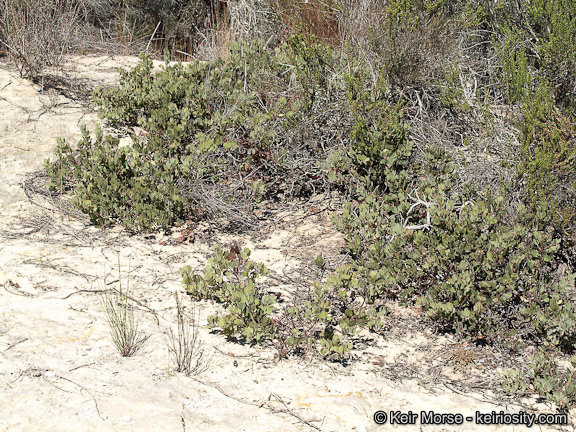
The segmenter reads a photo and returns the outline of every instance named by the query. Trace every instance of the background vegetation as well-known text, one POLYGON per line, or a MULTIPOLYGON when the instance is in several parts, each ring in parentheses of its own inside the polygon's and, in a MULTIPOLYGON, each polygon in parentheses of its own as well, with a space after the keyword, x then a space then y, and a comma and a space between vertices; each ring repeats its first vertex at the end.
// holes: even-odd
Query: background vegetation
POLYGON ((527 375, 515 370, 506 377, 508 389, 519 394, 534 392, 566 409, 576 401, 572 369, 564 370, 555 364, 556 355, 573 355, 576 342, 576 313, 574 309, 575 174, 576 4, 571 0, 403 0, 348 2, 337 0, 298 0, 178 1, 160 2, 81 0, 2 0, 0 17, 3 45, 23 75, 39 82, 72 52, 102 50, 164 54, 167 60, 185 58, 193 63, 169 65, 154 73, 148 55, 131 71, 123 72, 119 87, 95 91, 93 100, 109 127, 142 127, 150 134, 122 148, 114 138, 86 131, 76 147, 60 141, 54 161, 45 163, 53 186, 74 194, 76 204, 99 225, 119 223, 134 231, 167 229, 181 220, 223 215, 240 226, 256 224, 251 211, 263 198, 302 199, 336 190, 347 202, 332 220, 345 237, 351 263, 325 278, 321 276, 309 293, 281 311, 258 287, 266 268, 248 260, 248 250, 235 262, 218 250, 203 276, 182 269, 184 286, 193 297, 214 299, 226 305, 228 314, 210 320, 228 336, 261 343, 274 340, 284 353, 318 352, 341 359, 353 345, 353 334, 362 327, 381 332, 386 299, 419 305, 439 330, 456 332, 476 342, 497 344, 512 350, 534 345, 540 351, 527 375), (67 26, 46 26, 46 17, 66 20, 67 26))

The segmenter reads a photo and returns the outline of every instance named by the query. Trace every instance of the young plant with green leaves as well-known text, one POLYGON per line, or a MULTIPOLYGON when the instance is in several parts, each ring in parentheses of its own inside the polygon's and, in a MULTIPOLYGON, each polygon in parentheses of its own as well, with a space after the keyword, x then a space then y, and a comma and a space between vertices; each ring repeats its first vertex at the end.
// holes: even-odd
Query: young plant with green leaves
POLYGON ((261 289, 257 284, 257 279, 266 276, 268 272, 267 268, 261 263, 256 263, 249 260, 250 250, 245 248, 239 256, 230 259, 221 247, 216 246, 214 250, 214 257, 210 259, 203 276, 194 274, 189 266, 185 266, 181 270, 184 286, 187 292, 197 299, 211 299, 224 304, 227 309, 228 314, 212 316, 208 319, 210 326, 221 328, 226 337, 239 336, 251 342, 260 343, 267 339, 273 338, 276 332, 276 325, 271 315, 275 310, 275 297, 262 294, 261 289))
POLYGON ((553 354, 545 352, 538 352, 533 358, 526 373, 519 370, 505 370, 503 374, 504 383, 503 384, 505 390, 514 395, 521 397, 525 397, 536 394, 548 402, 554 403, 562 411, 566 412, 576 404, 576 356, 570 357, 570 365, 566 368, 559 367, 558 360, 553 354))

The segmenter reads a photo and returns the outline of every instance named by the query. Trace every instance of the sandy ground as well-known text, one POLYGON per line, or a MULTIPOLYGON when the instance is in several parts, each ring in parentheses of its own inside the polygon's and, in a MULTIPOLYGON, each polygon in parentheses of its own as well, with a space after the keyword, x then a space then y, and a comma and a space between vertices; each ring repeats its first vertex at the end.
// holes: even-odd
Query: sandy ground
MULTIPOLYGON (((208 302, 200 302, 200 345, 204 350, 204 370, 190 377, 175 372, 167 349, 166 331, 176 325, 174 293, 183 291, 178 270, 186 264, 201 272, 214 244, 228 245, 234 240, 253 249, 252 259, 263 262, 271 269, 270 290, 287 291, 298 289, 292 281, 311 270, 314 257, 323 252, 331 269, 340 263, 343 242, 325 214, 288 218, 273 230, 233 235, 208 229, 192 243, 177 243, 178 231, 171 238, 162 235, 130 236, 118 229, 101 230, 89 225, 85 218, 66 219, 56 209, 46 210, 30 189, 27 197, 23 185, 28 173, 41 169, 44 158, 51 157, 58 136, 74 142, 79 138, 81 123, 92 129, 99 119, 83 102, 52 93, 40 94, 38 86, 20 78, 3 65, 0 69, 0 371, 0 431, 378 431, 383 430, 468 431, 516 431, 528 429, 523 425, 481 425, 465 419, 461 425, 422 425, 419 418, 415 425, 376 424, 373 418, 376 411, 408 413, 426 411, 476 417, 476 412, 517 413, 521 411, 538 414, 554 412, 552 407, 526 400, 524 406, 496 399, 497 374, 501 366, 515 360, 457 341, 454 337, 436 335, 413 320, 415 312, 398 309, 390 315, 395 318, 384 336, 363 335, 346 365, 313 359, 289 358, 279 361, 274 347, 253 347, 229 342, 216 331, 206 329, 207 317, 219 307, 208 302), (129 280, 132 296, 138 300, 137 316, 141 330, 151 337, 134 357, 121 358, 110 341, 109 329, 98 292, 118 280, 118 259, 121 266, 120 279, 129 280)), ((86 88, 100 84, 111 85, 119 78, 115 68, 135 65, 137 58, 77 57, 70 75, 86 88)), ((555 427, 532 426, 538 430, 559 430, 555 427)), ((573 430, 573 414, 565 430, 573 430)))

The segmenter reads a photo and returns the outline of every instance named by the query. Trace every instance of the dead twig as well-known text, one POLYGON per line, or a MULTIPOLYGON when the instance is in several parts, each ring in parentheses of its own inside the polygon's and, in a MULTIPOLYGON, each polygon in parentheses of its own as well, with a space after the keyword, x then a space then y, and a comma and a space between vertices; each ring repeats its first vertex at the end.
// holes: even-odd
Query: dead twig
POLYGON ((72 296, 73 295, 86 292, 87 293, 102 293, 110 290, 78 290, 74 292, 73 292, 62 298, 61 299, 61 300, 65 300, 72 296))
POLYGON ((268 409, 274 413, 281 413, 289 415, 295 418, 302 423, 315 430, 320 431, 322 430, 311 422, 315 421, 321 421, 319 420, 309 420, 305 419, 293 410, 289 409, 280 397, 274 394, 269 395, 268 401, 260 402, 253 402, 231 395, 226 392, 216 383, 208 383, 198 378, 190 376, 190 378, 199 383, 206 386, 211 387, 217 390, 222 394, 227 397, 241 403, 258 407, 259 408, 264 408, 268 409), (279 402, 283 404, 285 408, 280 409, 269 405, 269 400, 273 397, 279 402))
POLYGON ((251 358, 255 357, 254 354, 245 355, 241 355, 233 353, 228 353, 223 351, 217 347, 214 347, 214 349, 224 355, 237 358, 251 358))
POLYGON ((419 198, 418 193, 416 189, 415 193, 417 198, 413 198, 409 193, 408 197, 416 202, 412 204, 407 213, 406 219, 403 225, 403 228, 413 230, 428 229, 432 226, 431 223, 431 218, 430 213, 428 209, 432 206, 437 204, 433 202, 428 202, 419 198), (420 205, 426 206, 426 223, 418 225, 407 225, 410 214, 414 208, 420 205))
POLYGON ((103 418, 100 412, 99 407, 97 401, 90 391, 83 386, 71 380, 60 375, 56 374, 55 377, 69 382, 77 386, 82 390, 89 394, 89 395, 95 403, 95 407, 99 417, 104 421, 108 418, 103 418))
POLYGON ((9 350, 15 346, 28 340, 28 338, 25 338, 21 340, 10 345, 4 350, 5 352, 9 350))
POLYGON ((90 366, 95 364, 95 362, 92 362, 92 363, 81 365, 73 368, 68 371, 71 372, 81 368, 90 366))

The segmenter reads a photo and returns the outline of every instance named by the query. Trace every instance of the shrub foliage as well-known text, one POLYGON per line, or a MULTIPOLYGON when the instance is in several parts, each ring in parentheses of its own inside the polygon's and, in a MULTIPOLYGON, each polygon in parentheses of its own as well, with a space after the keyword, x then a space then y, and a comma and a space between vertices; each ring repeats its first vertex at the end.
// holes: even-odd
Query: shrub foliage
MULTIPOLYGON (((402 1, 356 6, 364 21, 353 23, 341 14, 352 8, 329 1, 330 11, 291 11, 286 2, 279 2, 286 25, 294 33, 272 50, 264 42, 231 44, 226 59, 165 66, 154 72, 150 58, 144 56, 137 67, 122 74, 120 87, 97 90, 93 97, 109 127, 146 130, 146 138, 132 136, 132 145, 121 147, 115 138, 85 131, 76 149, 61 140, 54 161, 45 163, 55 189, 62 187, 75 194, 76 203, 98 224, 120 223, 133 230, 166 229, 179 220, 217 214, 248 219, 253 205, 262 197, 309 196, 320 191, 337 190, 348 200, 332 220, 344 235, 351 262, 333 273, 310 283, 309 292, 294 296, 284 309, 265 291, 266 268, 249 260, 249 251, 230 261, 219 248, 201 276, 182 268, 184 287, 194 298, 215 300, 227 307, 227 314, 211 317, 210 324, 229 336, 256 343, 274 341, 284 354, 315 351, 340 359, 353 347, 354 335, 362 327, 380 332, 389 299, 420 305, 435 327, 479 341, 517 347, 532 343, 549 353, 572 352, 576 346, 573 278, 563 276, 563 269, 574 270, 575 139, 574 134, 574 3, 566 0, 524 2, 402 1), (467 178, 469 163, 490 168, 491 178, 467 178), (351 26, 367 29, 361 45, 338 44, 360 38, 351 26), (458 35, 448 43, 443 35, 458 35)), ((536 360, 532 375, 515 377, 532 382, 534 391, 565 408, 574 401, 570 378, 544 382, 539 378, 559 372, 555 365, 536 360)), ((323 261, 318 259, 319 274, 323 275, 323 261)))

